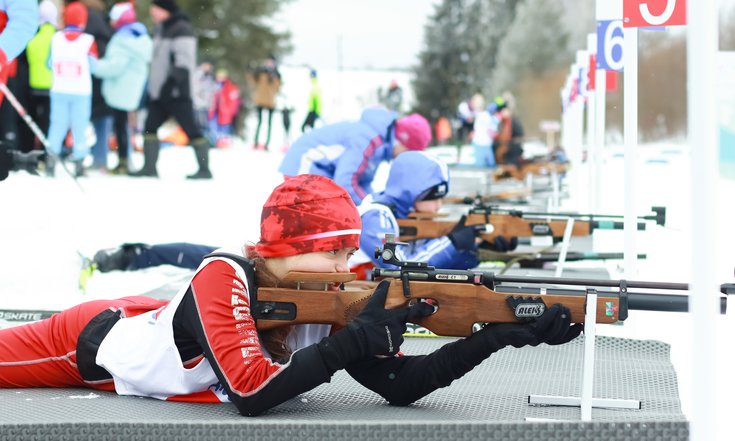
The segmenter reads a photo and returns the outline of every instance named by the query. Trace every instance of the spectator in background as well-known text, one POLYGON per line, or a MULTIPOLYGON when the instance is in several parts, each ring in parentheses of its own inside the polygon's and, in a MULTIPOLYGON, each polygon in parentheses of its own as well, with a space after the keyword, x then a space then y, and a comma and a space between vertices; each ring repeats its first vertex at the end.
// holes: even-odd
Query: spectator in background
POLYGON ((257 115, 258 119, 255 134, 254 149, 260 149, 267 150, 270 141, 272 118, 276 103, 276 97, 281 87, 281 75, 279 71, 275 57, 271 55, 266 61, 264 65, 257 68, 253 74, 248 77, 254 88, 254 94, 253 101, 256 107, 257 115), (259 144, 259 136, 262 123, 262 114, 265 109, 268 113, 267 132, 266 139, 264 144, 259 144))
POLYGON ((208 115, 211 129, 211 132, 215 135, 217 147, 229 147, 231 144, 231 136, 233 132, 233 123, 240 108, 240 89, 229 77, 227 69, 218 69, 216 76, 217 89, 214 95, 213 101, 208 115))
MULTIPOLYGON (((22 53, 28 41, 36 32, 38 25, 38 11, 36 2, 5 0, 0 2, 0 52, 0 82, 4 83, 23 105, 27 105, 28 98, 27 67, 26 60, 22 53), (21 72, 17 72, 20 67, 21 72)), ((16 110, 7 102, 3 105, 2 95, 0 91, 0 141, 4 145, 3 149, 13 148, 17 146, 18 136, 22 123, 16 110)))
POLYGON ((204 138, 194 115, 192 96, 197 47, 197 40, 189 18, 181 11, 175 0, 153 0, 150 10, 151 18, 156 25, 153 54, 148 85, 149 103, 144 132, 144 165, 142 169, 129 175, 137 177, 157 177, 158 173, 156 168, 160 146, 157 130, 170 117, 175 118, 189 139, 195 153, 199 168, 195 174, 187 176, 188 179, 210 179, 212 175, 209 166, 209 151, 211 144, 204 138))
MULTIPOLYGON (((44 134, 48 133, 49 127, 50 104, 49 93, 52 83, 53 75, 48 62, 50 55, 52 39, 57 30, 59 13, 56 4, 50 0, 43 0, 39 5, 39 21, 40 25, 38 31, 28 44, 26 51, 29 69, 30 102, 27 109, 29 115, 44 134)), ((30 138, 21 141, 21 146, 32 148, 35 135, 29 130, 30 138)))
POLYGON ((484 97, 480 94, 475 94, 472 98, 472 107, 476 109, 473 127, 472 144, 474 152, 475 166, 482 168, 488 167, 493 168, 496 164, 492 148, 492 144, 497 128, 497 121, 486 108, 484 97))
POLYGON ((390 161, 403 152, 409 150, 425 150, 432 138, 431 129, 427 120, 419 114, 412 114, 398 119, 396 113, 380 108, 373 108, 364 110, 359 121, 345 121, 324 126, 306 133, 296 140, 286 154, 278 170, 287 177, 305 174, 316 174, 330 178, 346 189, 356 204, 373 191, 371 185, 379 165, 384 161, 390 161))
POLYGON ((458 106, 456 115, 459 125, 457 132, 457 141, 460 145, 468 143, 474 126, 474 110, 472 106, 471 99, 464 100, 458 106))
MULTIPOLYGON (((6 83, 9 72, 9 65, 23 50, 38 28, 38 7, 36 2, 19 0, 4 0, 0 2, 0 37, 0 82, 6 83)), ((3 96, 0 92, 0 102, 2 102, 3 96)))
POLYGON ((495 106, 495 117, 498 121, 498 126, 497 133, 493 141, 493 149, 497 165, 512 165, 520 168, 523 152, 522 146, 524 134, 522 125, 520 121, 513 113, 507 100, 502 97, 496 97, 494 102, 495 106))
POLYGON ((311 86, 306 117, 301 128, 302 133, 306 132, 306 128, 313 129, 316 121, 321 116, 322 110, 322 102, 321 91, 318 82, 317 70, 312 69, 310 72, 310 76, 311 86))
POLYGON ((452 127, 448 117, 441 115, 436 121, 434 125, 435 136, 437 144, 442 144, 451 138, 452 134, 452 127))
POLYGON ((291 118, 291 114, 294 110, 291 106, 288 98, 285 93, 282 92, 277 96, 278 106, 281 109, 284 134, 282 152, 286 152, 290 146, 290 136, 291 118))
POLYGON ((393 79, 390 83, 388 90, 385 95, 380 97, 381 103, 387 108, 400 114, 403 100, 403 90, 398 84, 397 80, 393 79))
MULTIPOLYGON (((9 72, 9 65, 23 50, 36 31, 38 24, 38 5, 35 1, 15 0, 0 1, 0 26, 0 82, 6 83, 9 72)), ((40 160, 42 160, 42 152, 23 153, 19 151, 8 149, 0 140, 0 182, 8 176, 9 171, 24 169, 36 174, 36 169, 40 160)), ((5 96, 0 92, 0 104, 5 96)))
POLYGON ((215 144, 216 139, 210 131, 209 118, 209 112, 213 102, 215 93, 217 89, 217 84, 214 77, 213 65, 211 61, 203 61, 197 67, 195 71, 195 82, 196 87, 192 96, 195 115, 198 124, 203 135, 211 144, 215 144))
MULTIPOLYGON (((64 29, 55 33, 52 39, 50 62, 53 72, 53 81, 50 93, 50 125, 48 138, 51 153, 56 157, 60 155, 63 143, 68 130, 71 129, 73 140, 72 162, 74 163, 76 176, 84 176, 83 160, 89 152, 87 144, 86 129, 91 117, 91 105, 92 87, 91 70, 97 58, 97 47, 93 36, 82 31, 87 24, 88 10, 81 2, 73 2, 64 7, 64 29)), ((48 156, 47 174, 54 175, 54 159, 48 156)))
MULTIPOLYGON (((102 94, 101 88, 102 84, 100 78, 92 77, 92 101, 91 120, 94 130, 96 141, 92 148, 93 163, 92 168, 103 172, 107 172, 107 163, 109 148, 109 137, 113 121, 112 110, 107 104, 102 94)), ((102 0, 79 0, 88 8, 88 20, 84 31, 94 37, 99 58, 105 55, 107 46, 113 34, 113 30, 108 21, 105 5, 102 0)))
POLYGON ((129 131, 128 114, 136 110, 142 98, 149 72, 149 66, 152 55, 152 41, 145 26, 138 22, 133 2, 118 2, 112 8, 109 15, 111 24, 115 32, 108 45, 106 54, 97 64, 95 76, 102 79, 102 94, 107 104, 112 110, 114 132, 118 143, 118 165, 112 172, 116 174, 128 174, 129 131))

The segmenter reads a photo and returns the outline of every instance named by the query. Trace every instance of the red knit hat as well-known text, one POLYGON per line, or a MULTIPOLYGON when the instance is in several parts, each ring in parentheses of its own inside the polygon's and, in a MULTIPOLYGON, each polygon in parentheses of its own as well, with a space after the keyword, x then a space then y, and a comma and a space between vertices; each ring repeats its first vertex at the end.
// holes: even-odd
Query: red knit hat
POLYGON ((361 230, 361 219, 356 207, 348 193, 333 181, 325 177, 306 174, 289 178, 274 190, 264 205, 261 216, 261 237, 254 250, 263 257, 283 257, 321 251, 328 251, 346 248, 359 248, 359 238, 361 230))
POLYGON ((427 120, 421 115, 415 113, 401 118, 396 121, 395 134, 396 139, 409 150, 424 150, 432 140, 431 128, 427 120))
POLYGON ((88 18, 88 11, 85 5, 78 1, 67 4, 64 10, 64 23, 66 26, 70 25, 78 27, 83 29, 86 27, 88 18))

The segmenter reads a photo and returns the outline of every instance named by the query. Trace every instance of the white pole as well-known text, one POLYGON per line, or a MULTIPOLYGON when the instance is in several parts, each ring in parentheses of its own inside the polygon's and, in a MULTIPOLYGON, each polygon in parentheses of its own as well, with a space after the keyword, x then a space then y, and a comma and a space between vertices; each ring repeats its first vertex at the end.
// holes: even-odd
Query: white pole
POLYGON ((636 207, 637 173, 636 160, 638 137, 638 28, 624 28, 624 48, 623 52, 624 64, 624 191, 625 198, 624 215, 624 273, 626 279, 637 279, 637 255, 636 238, 637 230, 636 207))
MULTIPOLYGON (((588 176, 587 188, 588 194, 588 206, 586 211, 594 213, 595 201, 597 196, 595 188, 596 181, 595 174, 595 164, 598 153, 596 142, 597 138, 596 133, 596 94, 594 90, 586 91, 587 95, 587 168, 588 176)), ((587 39, 587 46, 588 56, 596 54, 597 38, 595 34, 588 34, 587 39)), ((596 79, 595 69, 592 65, 592 70, 588 73, 590 78, 596 79)))
POLYGON ((555 277, 561 277, 565 263, 570 241, 572 234, 574 222, 575 221, 573 217, 569 217, 567 220, 560 251, 555 272, 555 277))
POLYGON ((692 317, 692 394, 691 441, 731 439, 732 433, 718 433, 717 406, 718 385, 717 372, 713 365, 716 359, 718 309, 717 295, 718 289, 716 266, 717 222, 716 213, 719 141, 715 103, 715 82, 718 22, 717 15, 717 2, 704 2, 689 0, 687 6, 688 137, 691 156, 691 257, 692 276, 690 306, 692 317))
POLYGON ((600 201, 602 197, 602 186, 604 181, 601 176, 605 141, 606 120, 606 71, 603 69, 598 69, 595 73, 596 77, 595 84, 595 97, 596 110, 595 115, 596 119, 595 126, 595 146, 596 150, 595 161, 593 165, 594 185, 593 187, 595 192, 594 203, 591 207, 591 211, 594 213, 600 210, 600 201))
POLYGON ((581 421, 591 421, 592 417, 591 413, 593 397, 594 375, 595 345, 596 324, 597 296, 597 292, 588 292, 586 299, 586 306, 584 330, 584 349, 583 372, 583 380, 580 407, 581 405, 581 421))

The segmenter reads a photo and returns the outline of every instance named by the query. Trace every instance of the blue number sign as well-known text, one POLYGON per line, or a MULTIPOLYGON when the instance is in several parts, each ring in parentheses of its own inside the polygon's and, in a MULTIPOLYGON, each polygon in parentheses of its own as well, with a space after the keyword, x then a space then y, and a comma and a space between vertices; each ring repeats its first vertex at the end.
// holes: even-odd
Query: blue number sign
POLYGON ((624 37, 622 20, 605 20, 603 21, 597 21, 597 68, 602 69, 616 71, 623 71, 623 45, 624 37))

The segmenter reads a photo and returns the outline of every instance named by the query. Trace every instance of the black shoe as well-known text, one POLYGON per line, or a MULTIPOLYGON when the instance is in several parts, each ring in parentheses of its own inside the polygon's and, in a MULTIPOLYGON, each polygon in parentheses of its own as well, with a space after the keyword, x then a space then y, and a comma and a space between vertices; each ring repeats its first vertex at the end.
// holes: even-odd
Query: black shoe
POLYGON ((127 175, 129 172, 127 164, 127 159, 125 158, 121 158, 118 164, 115 168, 110 171, 110 174, 115 175, 127 175))
POLYGON ((212 179, 212 174, 210 173, 212 172, 207 169, 203 170, 200 170, 196 173, 192 175, 187 175, 187 179, 197 180, 195 179, 212 179))
POLYGON ((158 178, 158 176, 157 171, 153 170, 147 170, 144 168, 136 172, 132 172, 128 173, 128 176, 133 177, 151 177, 158 178))
POLYGON ((99 271, 104 273, 115 270, 125 270, 129 265, 132 259, 132 254, 129 247, 116 247, 118 248, 105 249, 98 251, 94 256, 93 261, 99 271))
POLYGON ((74 171, 75 177, 87 177, 86 170, 83 165, 83 161, 81 160, 75 160, 71 162, 74 164, 74 171))

